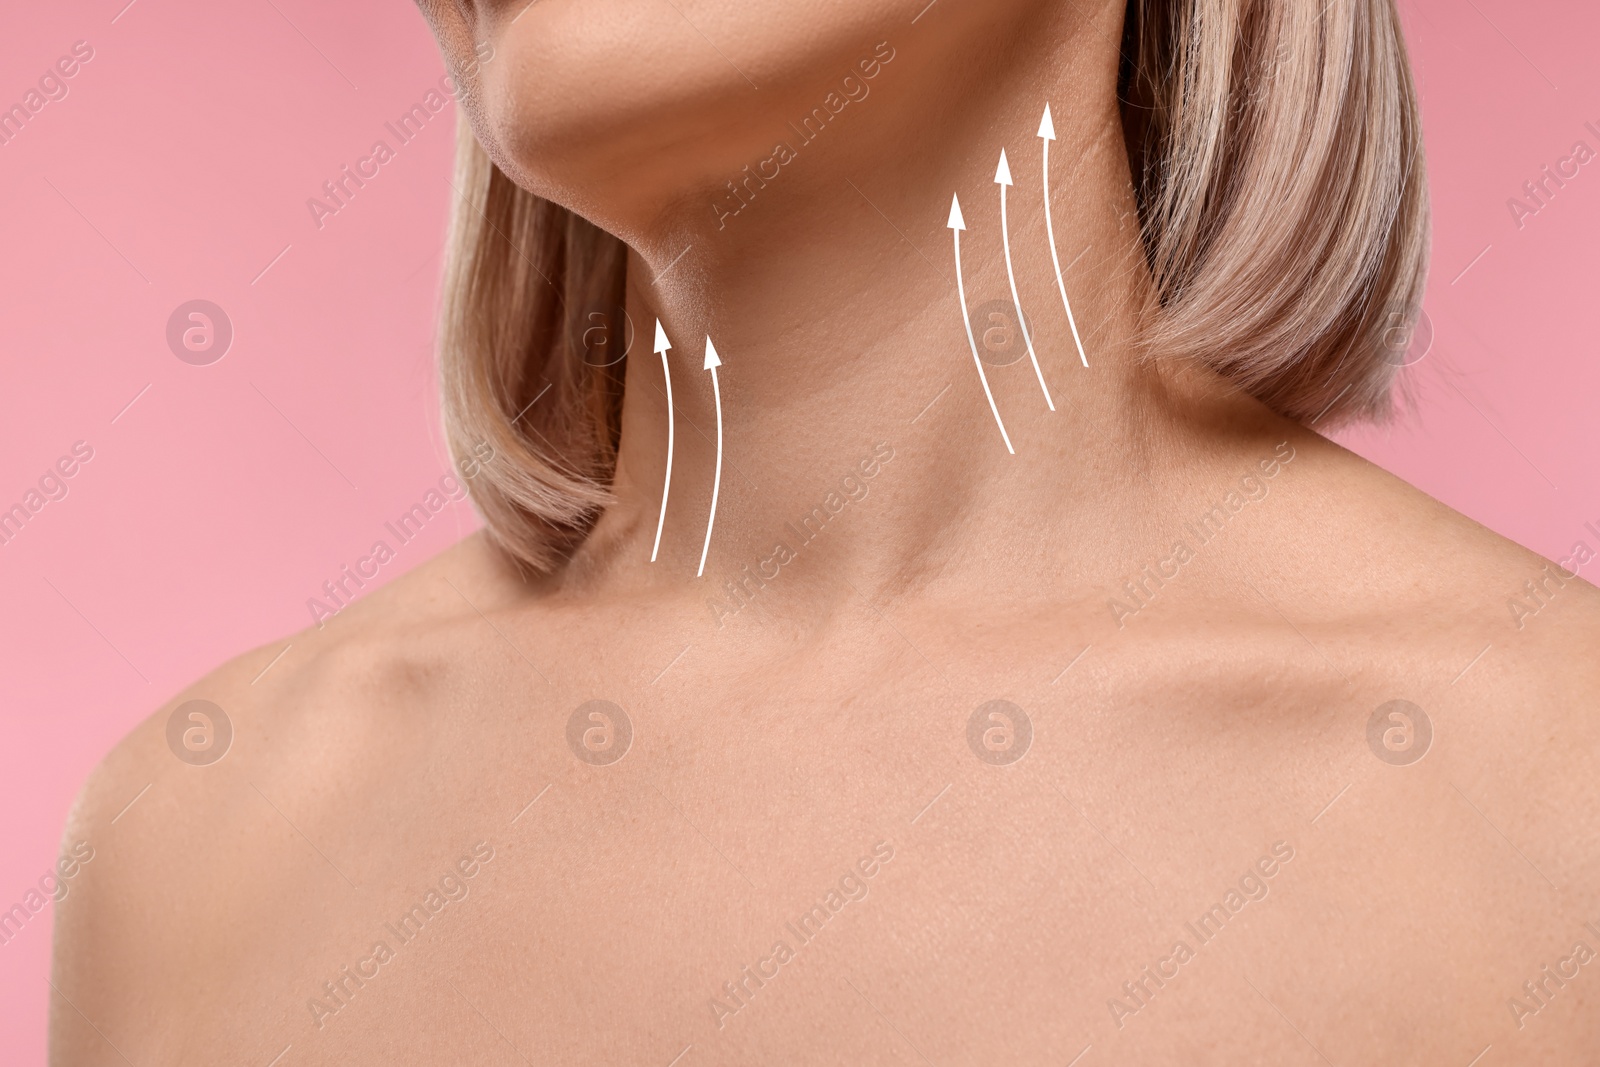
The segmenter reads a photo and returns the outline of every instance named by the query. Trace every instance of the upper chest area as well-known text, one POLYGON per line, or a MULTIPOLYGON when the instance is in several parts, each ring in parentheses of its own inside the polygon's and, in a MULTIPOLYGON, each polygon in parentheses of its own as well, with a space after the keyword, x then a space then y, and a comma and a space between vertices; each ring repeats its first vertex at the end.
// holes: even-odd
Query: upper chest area
POLYGON ((1580 760, 1571 746, 1527 735, 1525 719, 1480 714, 1444 682, 1404 678, 1301 645, 1216 639, 1107 647, 1025 629, 986 631, 974 650, 938 627, 903 624, 842 631, 781 656, 686 643, 583 659, 591 634, 544 642, 509 628, 443 654, 380 664, 305 694, 300 718, 275 721, 250 782, 283 802, 291 834, 262 811, 258 855, 278 887, 260 908, 254 970, 229 978, 235 997, 269 982, 310 1049, 346 1054, 416 1027, 445 993, 462 1026, 488 1023, 519 1050, 548 1046, 574 1064, 685 1049, 713 1063, 833 1055, 853 1062, 1047 1060, 1093 1045, 1136 1063, 1215 1053, 1285 1062, 1420 1058, 1482 1049, 1563 1049, 1594 1019, 1584 944, 1595 948, 1592 850, 1564 842, 1557 826, 1584 833, 1580 760))

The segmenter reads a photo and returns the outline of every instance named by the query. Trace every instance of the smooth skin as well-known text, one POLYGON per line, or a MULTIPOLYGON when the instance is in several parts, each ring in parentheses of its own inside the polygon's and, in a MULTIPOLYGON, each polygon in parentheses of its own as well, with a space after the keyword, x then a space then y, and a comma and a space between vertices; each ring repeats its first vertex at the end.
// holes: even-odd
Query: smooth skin
POLYGON ((629 364, 615 503, 562 572, 525 579, 480 533, 314 629, 240 657, 177 696, 113 750, 86 786, 65 834, 96 849, 59 910, 52 1001, 52 1063, 85 1064, 1082 1064, 1584 1064, 1600 1039, 1600 807, 1594 775, 1600 595, 1313 432, 1277 417, 1200 368, 1136 358, 1129 338, 1147 296, 1113 91, 1121 3, 926 1, 518 0, 426 5, 448 61, 465 68, 477 42, 494 46, 463 94, 473 124, 507 173, 630 242, 629 311, 643 340, 659 315, 672 339, 678 446, 660 559, 648 562, 661 498, 666 420, 659 361, 639 343, 629 364), (960 193, 968 299, 1007 302, 993 173, 1002 146, 1017 178, 1009 209, 1018 287, 1057 409, 1048 413, 1027 359, 987 369, 1017 454, 1003 448, 965 345, 945 214, 960 193), (202 768, 177 761, 165 742, 171 709, 193 698, 224 707, 236 733, 226 757, 202 768), (1048 99, 1061 140, 1051 149, 1056 237, 1091 367, 1078 365, 1048 259, 1034 130, 1048 99), (1419 762, 1386 763, 1368 740, 1374 710, 1395 699, 1420 708, 1433 736, 1419 762), (710 500, 716 426, 701 356, 708 332, 721 352, 726 466, 706 577, 694 578, 710 500), (893 56, 810 144, 789 129, 882 44, 893 56), (797 154, 733 217, 710 206, 780 139, 797 154), (579 758, 619 739, 621 723, 573 715, 594 699, 624 708, 632 741, 616 763, 579 758), (999 698, 1023 709, 1032 741, 1015 762, 1021 720, 968 719, 999 698), (1123 588, 1149 565, 1170 575, 1139 604, 1123 588), (1532 580, 1544 587, 1538 612, 1515 620, 1508 604, 1532 580), (1220 502, 1222 531, 1201 542, 1189 526, 1220 502), (426 923, 404 941, 389 927, 417 903, 426 923), (790 528, 820 507, 825 530, 805 543, 790 528), (1216 904, 1223 910, 1204 939, 1189 929, 1216 904))

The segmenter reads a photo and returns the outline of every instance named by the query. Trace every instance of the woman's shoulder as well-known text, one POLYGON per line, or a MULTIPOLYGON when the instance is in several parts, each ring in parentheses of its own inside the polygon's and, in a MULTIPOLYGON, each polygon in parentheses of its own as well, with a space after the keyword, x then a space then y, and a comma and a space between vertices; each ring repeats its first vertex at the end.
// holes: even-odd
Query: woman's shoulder
MULTIPOLYGON (((1493 691, 1588 693, 1591 704, 1600 694, 1600 657, 1592 653, 1600 637, 1600 591, 1587 580, 1600 570, 1600 524, 1576 521, 1548 558, 1517 544, 1331 440, 1300 431, 1278 452, 1273 476, 1254 479, 1260 500, 1234 485, 1244 499, 1240 513, 1217 521, 1226 528, 1214 540, 1195 549, 1196 557, 1219 556, 1218 582, 1237 589, 1251 619, 1325 651, 1341 668, 1386 673, 1394 682, 1493 691)), ((1197 519, 1184 527, 1206 538, 1211 532, 1197 519)))
POLYGON ((1278 480, 1284 508, 1273 515, 1275 552, 1245 564, 1246 596, 1255 603, 1257 622, 1282 636, 1280 647, 1302 657, 1320 700, 1344 710, 1359 748, 1372 742, 1366 731, 1390 702, 1428 720, 1434 744, 1458 788, 1479 797, 1500 794, 1509 806, 1521 799, 1550 817, 1517 821, 1528 839, 1562 852, 1587 875, 1600 876, 1600 849, 1570 849, 1565 835, 1600 835, 1600 788, 1584 768, 1600 742, 1600 591, 1589 581, 1600 569, 1600 524, 1575 521, 1548 558, 1513 542, 1336 444, 1318 438, 1299 444, 1301 455, 1278 480))
POLYGON ((238 655, 187 686, 142 721, 107 754, 88 779, 72 811, 69 829, 121 809, 127 788, 203 781, 197 770, 221 764, 231 756, 254 760, 278 749, 297 761, 305 756, 286 747, 296 738, 316 735, 318 710, 337 697, 346 715, 382 714, 404 687, 426 686, 431 678, 450 668, 453 631, 477 621, 480 625, 511 596, 507 563, 476 533, 315 626, 238 655))
MULTIPOLYGON (((430 735, 423 720, 443 706, 435 698, 462 674, 461 641, 493 639, 478 614, 509 594, 500 561, 476 534, 315 627, 239 655, 180 691, 131 730, 92 770, 69 814, 63 838, 69 846, 84 842, 93 853, 57 908, 54 966, 56 985, 67 998, 52 1010, 52 1041, 58 1059, 74 1060, 67 1050, 94 1047, 100 1038, 82 1020, 90 1017, 105 1031, 134 1034, 150 1024, 149 997, 180 998, 218 962, 193 959, 195 947, 237 944, 239 916, 274 914, 286 886, 320 875, 306 866, 330 863, 318 850, 348 856, 350 828, 339 812, 364 802, 354 793, 425 757, 414 738, 430 735), (475 620, 483 632, 464 637, 475 620)), ((147 1033, 137 1047, 172 1049, 173 1033, 147 1033)), ((334 881, 345 878, 331 863, 319 873, 334 881)))
MULTIPOLYGON (((1584 576, 1600 570, 1600 526, 1575 521, 1548 558, 1508 539, 1344 448, 1318 438, 1306 447, 1305 484, 1284 518, 1296 528, 1291 555, 1324 586, 1314 599, 1333 617, 1344 609, 1366 619, 1374 633, 1384 633, 1389 619, 1432 619, 1435 629, 1460 626, 1484 637, 1486 643, 1535 659, 1570 652, 1576 643, 1592 643, 1600 634, 1600 591, 1584 576)), ((1589 656, 1575 667, 1594 667, 1597 661, 1589 656)))
POLYGON ((75 806, 73 818, 117 801, 121 788, 134 780, 183 779, 189 770, 218 763, 248 741, 245 751, 257 752, 283 740, 283 728, 322 698, 342 690, 356 710, 365 706, 362 696, 386 696, 403 683, 418 683, 442 659, 435 647, 448 642, 451 629, 501 606, 509 594, 502 561, 480 534, 474 534, 318 624, 233 657, 180 691, 140 723, 100 762, 75 806))

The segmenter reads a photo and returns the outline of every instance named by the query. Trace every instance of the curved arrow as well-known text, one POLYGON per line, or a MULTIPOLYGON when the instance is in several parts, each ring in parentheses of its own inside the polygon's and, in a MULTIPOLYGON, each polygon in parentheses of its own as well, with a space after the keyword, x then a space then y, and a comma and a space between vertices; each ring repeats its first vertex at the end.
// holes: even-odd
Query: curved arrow
POLYGON ((666 352, 672 347, 658 318, 656 324, 655 351, 660 354, 666 387, 668 423, 668 436, 665 475, 660 513, 650 562, 655 562, 658 554, 663 529, 671 478, 675 441, 675 420, 670 373, 666 352))
POLYGON ((1004 148, 1002 149, 994 181, 1000 186, 1000 205, 1004 253, 1009 285, 1020 330, 1024 338, 1030 359, 1050 410, 1055 412, 1055 407, 1043 377, 1021 306, 1015 280, 1009 241, 1009 233, 1007 211, 1007 188, 1013 184, 1004 148))
POLYGON ((1075 343, 1084 367, 1088 365, 1065 289, 1053 229, 1049 188, 1049 143, 1056 138, 1050 109, 1047 103, 1038 133, 1043 143, 1043 184, 1045 213, 1048 235, 1058 288, 1067 314, 1075 343))
POLYGON ((958 196, 953 195, 952 206, 946 226, 952 230, 959 300, 964 323, 974 361, 986 396, 1008 452, 1015 454, 992 394, 975 342, 964 290, 964 283, 961 268, 960 232, 967 229, 960 209, 958 196))
POLYGON ((704 368, 710 372, 714 391, 717 421, 717 454, 710 513, 697 577, 703 576, 704 569, 713 530, 719 494, 723 455, 723 422, 719 380, 716 369, 722 364, 709 334, 706 341, 706 351, 704 368))

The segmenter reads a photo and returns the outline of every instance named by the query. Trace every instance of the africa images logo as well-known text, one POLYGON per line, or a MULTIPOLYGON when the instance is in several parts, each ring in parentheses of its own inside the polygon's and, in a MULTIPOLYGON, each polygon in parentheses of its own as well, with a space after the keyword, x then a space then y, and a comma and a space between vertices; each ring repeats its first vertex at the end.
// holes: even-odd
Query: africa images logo
POLYGON ((178 759, 192 766, 207 766, 223 758, 231 746, 234 731, 230 718, 220 706, 208 700, 196 699, 179 704, 169 715, 165 731, 168 747, 178 759))
POLYGON ((180 305, 170 314, 166 327, 166 338, 169 349, 179 360, 194 366, 206 366, 217 362, 227 354, 233 339, 233 328, 230 318, 220 306, 210 300, 194 299, 180 305))
POLYGON ((1393 766, 1407 766, 1421 760, 1429 750, 1433 736, 1431 720, 1422 707, 1403 699, 1395 699, 1380 705, 1372 714, 1367 723, 1366 734, 1369 748, 1378 759, 1393 766))
POLYGON ((631 748, 633 729, 630 717, 621 706, 609 700, 597 699, 587 701, 575 709, 569 718, 566 729, 567 746, 579 760, 594 766, 607 766, 621 760, 631 748))
POLYGON ((969 716, 966 733, 969 748, 980 761, 993 766, 1008 766, 1021 760, 1031 748, 1033 729, 1030 717, 1020 706, 1008 700, 995 699, 980 705, 969 716))

